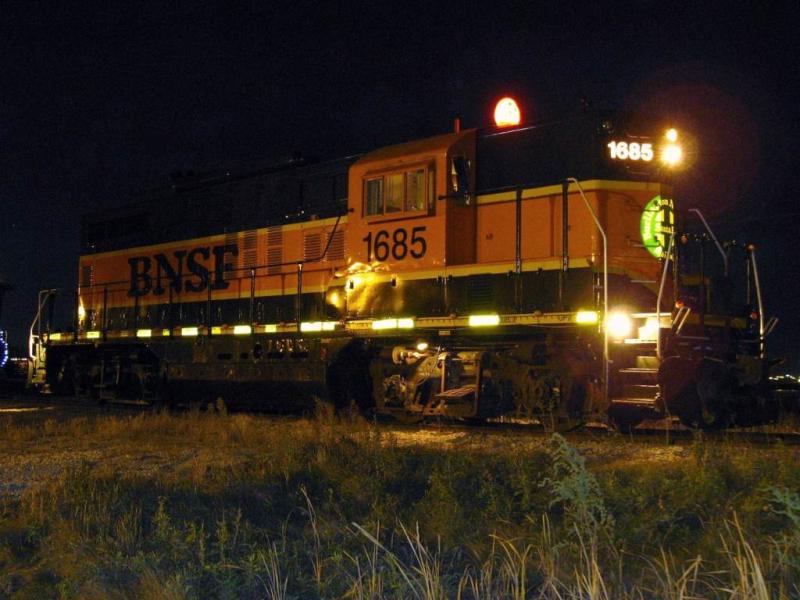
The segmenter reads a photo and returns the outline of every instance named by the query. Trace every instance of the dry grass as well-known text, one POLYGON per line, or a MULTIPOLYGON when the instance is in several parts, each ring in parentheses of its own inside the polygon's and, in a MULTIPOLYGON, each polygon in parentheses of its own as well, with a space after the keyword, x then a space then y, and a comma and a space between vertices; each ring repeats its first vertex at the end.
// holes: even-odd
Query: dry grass
POLYGON ((800 598, 800 478, 794 449, 712 445, 699 438, 690 446, 666 448, 616 439, 604 440, 455 437, 452 432, 390 433, 357 419, 279 420, 219 412, 82 418, 17 427, 7 421, 0 425, 0 475, 4 480, 0 494, 0 598, 250 598, 591 599, 800 598))

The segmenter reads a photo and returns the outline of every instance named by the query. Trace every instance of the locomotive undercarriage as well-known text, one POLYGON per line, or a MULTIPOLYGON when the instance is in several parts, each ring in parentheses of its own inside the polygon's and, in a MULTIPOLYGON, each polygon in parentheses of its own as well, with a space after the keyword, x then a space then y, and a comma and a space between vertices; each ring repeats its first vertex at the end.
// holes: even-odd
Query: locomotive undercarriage
POLYGON ((571 429, 589 421, 607 420, 620 431, 629 431, 645 420, 676 417, 687 427, 707 429, 775 422, 779 412, 767 385, 768 361, 751 354, 726 354, 720 349, 698 348, 693 336, 680 337, 670 328, 661 329, 665 357, 658 361, 655 341, 611 345, 608 397, 603 387, 602 338, 590 329, 568 326, 530 329, 514 334, 477 336, 473 334, 428 337, 423 344, 421 335, 313 338, 258 336, 199 336, 191 343, 179 339, 147 344, 133 341, 49 347, 46 378, 52 392, 100 401, 142 402, 153 405, 214 403, 221 398, 230 405, 281 412, 312 411, 320 400, 341 408, 413 422, 433 417, 478 421, 500 417, 538 421, 551 430, 571 429))
POLYGON ((555 429, 571 428, 602 415, 601 355, 593 344, 594 336, 583 336, 575 326, 492 339, 450 337, 433 340, 423 348, 416 337, 274 339, 269 337, 223 338, 198 337, 191 346, 179 341, 165 341, 159 344, 123 343, 52 347, 48 351, 47 378, 51 392, 101 401, 137 401, 159 406, 171 403, 198 403, 203 405, 221 398, 232 405, 293 412, 311 410, 319 399, 332 403, 337 409, 356 408, 363 413, 375 413, 411 421, 434 417, 480 420, 502 416, 538 420, 555 429))
POLYGON ((404 420, 420 420, 427 417, 438 416, 477 420, 504 416, 528 420, 537 420, 551 429, 568 429, 582 424, 602 413, 602 389, 599 383, 600 371, 600 357, 589 342, 569 329, 558 332, 543 332, 517 339, 510 337, 497 341, 454 340, 446 345, 421 352, 412 346, 385 346, 370 366, 377 411, 404 420))

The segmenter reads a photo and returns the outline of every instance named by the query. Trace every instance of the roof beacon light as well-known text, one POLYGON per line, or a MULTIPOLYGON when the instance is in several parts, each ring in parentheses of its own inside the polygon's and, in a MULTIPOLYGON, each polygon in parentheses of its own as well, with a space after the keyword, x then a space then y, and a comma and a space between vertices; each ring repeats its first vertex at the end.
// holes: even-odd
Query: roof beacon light
POLYGON ((496 105, 494 112, 495 125, 499 128, 515 126, 519 125, 521 121, 521 113, 518 105, 515 100, 509 97, 503 97, 496 105))

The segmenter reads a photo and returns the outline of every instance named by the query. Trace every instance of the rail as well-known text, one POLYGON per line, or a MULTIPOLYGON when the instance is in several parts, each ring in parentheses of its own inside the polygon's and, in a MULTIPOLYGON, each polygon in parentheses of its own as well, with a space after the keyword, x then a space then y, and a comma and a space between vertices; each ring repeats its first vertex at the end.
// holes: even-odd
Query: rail
POLYGON ((610 370, 609 347, 609 337, 607 325, 608 321, 608 241, 606 233, 599 220, 594 210, 588 200, 578 180, 574 177, 570 177, 565 180, 576 185, 583 200, 603 239, 603 322, 604 344, 603 354, 604 368, 604 401, 607 403, 609 399, 609 380, 610 370))
POLYGON ((728 257, 708 223, 700 210, 696 208, 690 208, 689 211, 697 214, 718 250, 722 257, 725 277, 727 277, 729 272, 728 263, 728 257))
POLYGON ((656 354, 658 359, 661 360, 661 307, 664 289, 670 260, 674 243, 674 234, 669 236, 670 237, 667 249, 658 293, 656 311, 656 320, 658 327, 656 337, 656 354))
POLYGON ((759 357, 763 358, 765 354, 765 333, 764 310, 760 281, 755 254, 755 248, 752 246, 748 246, 748 254, 749 260, 752 270, 753 277, 756 290, 756 296, 758 308, 759 328, 759 357))

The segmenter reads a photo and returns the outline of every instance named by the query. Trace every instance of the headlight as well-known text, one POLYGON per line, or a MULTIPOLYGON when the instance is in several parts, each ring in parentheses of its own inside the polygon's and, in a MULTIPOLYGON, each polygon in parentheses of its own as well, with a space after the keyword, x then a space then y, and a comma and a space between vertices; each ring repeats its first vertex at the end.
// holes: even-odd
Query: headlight
POLYGON ((622 339, 630 336, 633 329, 633 320, 629 315, 623 312, 613 312, 609 314, 607 325, 608 332, 611 337, 617 339, 622 339))
POLYGON ((661 158, 662 162, 671 167, 676 166, 682 162, 683 154, 681 146, 676 143, 669 143, 662 148, 661 158))

